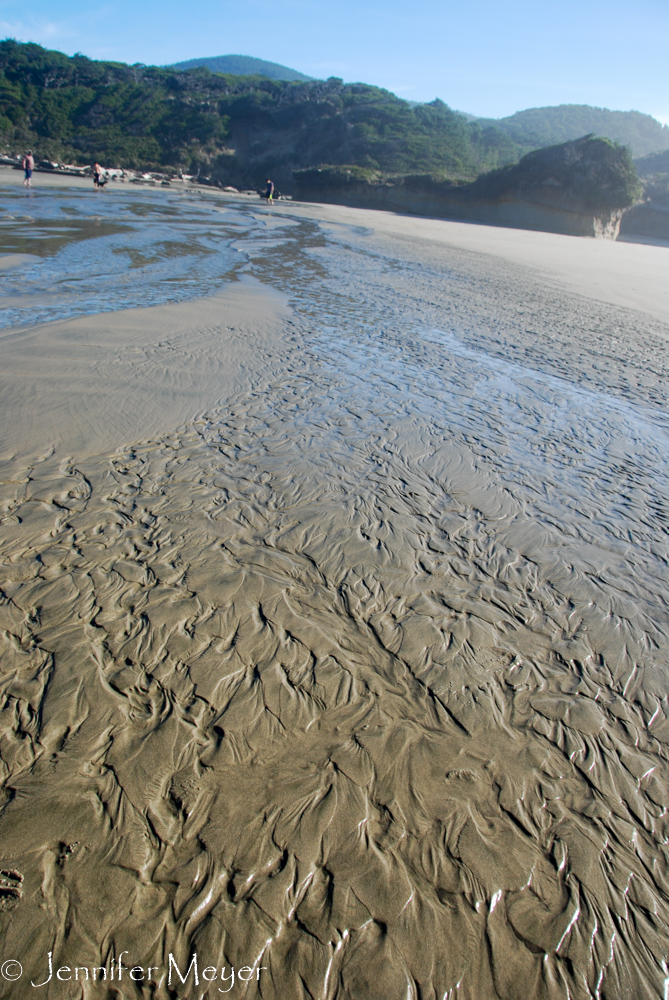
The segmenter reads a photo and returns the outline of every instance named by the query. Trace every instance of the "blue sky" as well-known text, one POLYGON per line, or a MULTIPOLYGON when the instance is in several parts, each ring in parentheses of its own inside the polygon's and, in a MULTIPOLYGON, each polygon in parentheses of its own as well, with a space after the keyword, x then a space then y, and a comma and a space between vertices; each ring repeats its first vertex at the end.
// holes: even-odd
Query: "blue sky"
POLYGON ((279 62, 318 77, 334 76, 381 85, 410 100, 430 100, 438 96, 454 108, 483 116, 500 117, 528 107, 565 103, 584 103, 616 109, 645 111, 669 123, 669 0, 447 0, 235 0, 97 0, 0 0, 0 35, 35 42, 71 54, 78 51, 94 58, 161 64, 197 57, 232 53, 251 55, 279 62))

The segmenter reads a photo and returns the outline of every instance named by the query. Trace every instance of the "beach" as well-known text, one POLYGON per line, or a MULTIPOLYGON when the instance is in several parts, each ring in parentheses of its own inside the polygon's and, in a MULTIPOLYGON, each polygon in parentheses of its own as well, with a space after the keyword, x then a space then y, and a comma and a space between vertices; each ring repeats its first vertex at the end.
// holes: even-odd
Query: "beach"
POLYGON ((0 917, 5 937, 0 997, 210 999, 222 993, 266 1000, 430 1000, 657 998, 666 993, 668 747, 669 300, 666 249, 292 202, 274 205, 206 190, 92 189, 38 174, 30 197, 2 170, 0 381, 0 768, 0 917))

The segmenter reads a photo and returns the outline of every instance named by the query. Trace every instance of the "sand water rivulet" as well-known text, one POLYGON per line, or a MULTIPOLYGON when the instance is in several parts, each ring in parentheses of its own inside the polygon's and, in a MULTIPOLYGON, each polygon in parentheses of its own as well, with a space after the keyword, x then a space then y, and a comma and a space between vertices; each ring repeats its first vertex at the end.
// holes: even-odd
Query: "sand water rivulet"
POLYGON ((667 980, 669 679, 667 675, 669 520, 668 326, 655 317, 570 291, 523 265, 482 253, 374 228, 375 214, 278 205, 271 215, 253 203, 162 193, 42 191, 24 202, 6 192, 3 252, 36 254, 0 276, 10 323, 0 335, 3 435, 0 489, 1 762, 4 797, 0 825, 2 956, 22 962, 22 979, 0 982, 0 996, 207 998, 218 996, 339 1000, 661 998, 667 980), (118 959, 143 973, 118 979, 118 959), (48 978, 48 953, 65 978, 48 978))

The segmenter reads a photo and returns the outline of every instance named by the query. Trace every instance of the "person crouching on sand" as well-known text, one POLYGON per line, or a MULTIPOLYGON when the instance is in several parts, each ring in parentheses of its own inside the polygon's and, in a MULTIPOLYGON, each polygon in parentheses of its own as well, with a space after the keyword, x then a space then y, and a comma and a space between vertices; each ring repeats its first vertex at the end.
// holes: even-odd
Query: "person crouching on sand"
POLYGON ((34 160, 32 151, 30 151, 23 157, 23 167, 25 175, 24 177, 23 186, 30 187, 32 174, 34 167, 34 160))
POLYGON ((273 204, 274 184, 269 178, 267 181, 267 187, 265 193, 265 197, 267 200, 268 204, 273 204))

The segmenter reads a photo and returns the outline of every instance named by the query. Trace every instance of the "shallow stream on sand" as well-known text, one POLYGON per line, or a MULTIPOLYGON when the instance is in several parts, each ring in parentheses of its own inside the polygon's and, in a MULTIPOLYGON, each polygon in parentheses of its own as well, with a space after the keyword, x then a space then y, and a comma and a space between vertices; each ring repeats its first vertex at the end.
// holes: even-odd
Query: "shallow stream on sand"
MULTIPOLYGON (((668 616, 669 436, 665 331, 631 314, 541 287, 530 273, 474 255, 382 241, 362 228, 327 229, 282 205, 272 216, 211 202, 196 207, 221 244, 187 273, 206 290, 234 264, 289 294, 295 317, 283 364, 205 419, 84 463, 46 458, 38 468, 8 465, 2 483, 2 755, 6 803, 1 821, 4 947, 38 978, 50 949, 61 966, 103 965, 126 950, 135 964, 166 969, 170 952, 185 969, 195 951, 202 967, 262 967, 259 977, 230 991, 232 996, 340 1000, 655 998, 665 996, 669 891, 667 802, 669 733, 668 616)), ((215 997, 222 983, 183 987, 123 986, 122 997, 215 997)), ((79 997, 70 985, 53 983, 48 997, 79 997)), ((162 217, 157 241, 181 238, 162 217)), ((85 997, 112 996, 92 983, 85 997)))
POLYGON ((220 215, 192 195, 145 191, 97 193, 76 189, 27 191, 0 188, 0 254, 27 253, 40 258, 31 266, 0 274, 0 327, 54 320, 89 313, 149 306, 200 297, 216 290, 236 265, 238 254, 229 247, 229 233, 219 225, 220 215))

